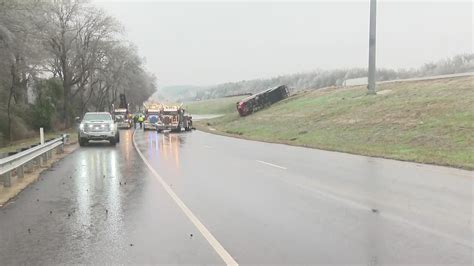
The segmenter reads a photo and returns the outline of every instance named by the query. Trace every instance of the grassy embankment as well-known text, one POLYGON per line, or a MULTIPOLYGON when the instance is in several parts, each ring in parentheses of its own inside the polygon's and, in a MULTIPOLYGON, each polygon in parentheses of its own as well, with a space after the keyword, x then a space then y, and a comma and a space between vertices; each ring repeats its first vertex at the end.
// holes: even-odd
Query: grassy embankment
POLYGON ((230 97, 224 98, 207 100, 197 101, 198 102, 187 103, 184 105, 187 111, 192 114, 204 114, 208 115, 215 114, 229 114, 235 112, 236 104, 237 101, 244 97, 230 97))
POLYGON ((188 104, 190 110, 197 114, 214 113, 223 113, 225 116, 197 123, 199 129, 215 133, 256 140, 281 143, 380 157, 474 169, 474 77, 456 78, 425 81, 391 83, 378 85, 378 96, 367 96, 365 86, 337 89, 328 89, 299 93, 266 109, 243 118, 239 117, 235 109, 236 98, 198 102, 188 104))
MULTIPOLYGON (((16 151, 16 149, 27 147, 34 144, 39 143, 40 140, 39 135, 39 130, 38 132, 38 136, 32 138, 28 138, 11 142, 9 143, 4 147, 0 147, 0 153, 4 153, 16 151)), ((70 142, 76 142, 77 140, 77 136, 75 128, 59 132, 51 132, 45 133, 45 139, 55 138, 59 137, 59 135, 63 133, 70 134, 70 142)))

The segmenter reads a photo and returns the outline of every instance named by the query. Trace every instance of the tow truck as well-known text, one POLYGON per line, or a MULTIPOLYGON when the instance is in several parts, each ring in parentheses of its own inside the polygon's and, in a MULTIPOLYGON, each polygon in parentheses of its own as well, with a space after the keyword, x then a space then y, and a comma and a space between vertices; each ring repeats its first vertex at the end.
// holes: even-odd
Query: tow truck
POLYGON ((144 104, 145 116, 145 120, 143 123, 143 129, 146 130, 156 130, 156 124, 159 120, 159 117, 162 109, 162 105, 158 103, 146 103, 144 104))
POLYGON ((124 128, 129 129, 131 128, 133 124, 132 121, 129 116, 128 110, 123 108, 116 108, 118 109, 114 109, 114 120, 117 126, 117 128, 124 128))
POLYGON ((156 128, 157 132, 161 132, 164 130, 169 130, 175 132, 180 132, 183 128, 187 131, 192 130, 192 116, 186 114, 185 109, 180 105, 162 105, 162 108, 159 117, 158 121, 156 123, 156 128))
POLYGON ((120 102, 118 108, 115 108, 114 104, 113 106, 112 104, 113 114, 113 118, 116 124, 117 128, 125 128, 129 129, 132 128, 133 122, 130 115, 129 110, 129 106, 126 100, 125 94, 120 94, 120 102))

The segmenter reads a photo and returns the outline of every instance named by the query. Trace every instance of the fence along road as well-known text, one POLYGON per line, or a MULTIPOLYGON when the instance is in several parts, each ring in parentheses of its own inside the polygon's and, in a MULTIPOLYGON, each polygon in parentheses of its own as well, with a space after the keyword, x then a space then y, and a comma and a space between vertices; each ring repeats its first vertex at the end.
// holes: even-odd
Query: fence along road
MULTIPOLYGON (((452 74, 440 75, 425 77, 414 78, 404 79, 399 79, 383 81, 378 81, 377 84, 381 84, 398 82, 415 81, 433 80, 440 79, 451 78, 462 77, 473 76, 474 72, 468 72, 464 73, 460 73, 452 74)), ((368 84, 367 79, 367 77, 362 77, 360 78, 348 79, 344 81, 344 85, 345 87, 350 86, 355 86, 366 85, 368 84)))
POLYGON ((4 158, 0 159, 0 177, 4 187, 11 187, 11 181, 12 173, 16 172, 18 178, 23 178, 25 170, 28 171, 35 166, 41 166, 45 164, 48 160, 52 158, 52 151, 57 148, 59 153, 64 151, 64 145, 67 141, 69 135, 63 135, 60 137, 52 140, 40 145, 30 148, 26 150, 4 158))

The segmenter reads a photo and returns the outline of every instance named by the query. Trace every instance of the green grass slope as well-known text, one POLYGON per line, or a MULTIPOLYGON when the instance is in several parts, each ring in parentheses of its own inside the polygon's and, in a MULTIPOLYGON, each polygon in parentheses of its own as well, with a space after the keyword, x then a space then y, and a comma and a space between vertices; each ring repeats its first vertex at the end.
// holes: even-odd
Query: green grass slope
POLYGON ((229 114, 235 112, 236 104, 239 100, 246 96, 238 96, 236 97, 232 97, 216 99, 205 100, 187 103, 184 105, 189 113, 194 114, 229 114))
POLYGON ((199 110, 212 111, 219 109, 219 113, 226 113, 225 116, 208 121, 197 123, 200 129, 223 134, 264 141, 282 143, 380 157, 474 169, 474 77, 457 78, 410 82, 402 82, 382 84, 378 86, 378 96, 366 96, 366 90, 363 86, 340 89, 329 89, 300 93, 259 112, 243 118, 239 117, 235 109, 235 101, 214 100, 211 106, 206 106, 207 102, 200 103, 199 110))

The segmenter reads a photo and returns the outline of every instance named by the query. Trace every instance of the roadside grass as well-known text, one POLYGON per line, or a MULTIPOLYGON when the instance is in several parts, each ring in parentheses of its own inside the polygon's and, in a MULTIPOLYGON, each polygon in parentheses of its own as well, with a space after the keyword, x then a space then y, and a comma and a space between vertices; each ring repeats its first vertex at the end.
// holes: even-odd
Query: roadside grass
MULTIPOLYGON (((3 147, 0 148, 0 153, 4 153, 13 152, 17 150, 18 149, 27 147, 34 144, 39 143, 40 139, 39 134, 39 130, 38 132, 38 136, 35 137, 18 140, 8 143, 7 146, 3 147)), ((55 138, 59 137, 60 134, 70 134, 70 142, 75 142, 77 141, 77 137, 76 130, 72 128, 64 131, 53 132, 49 132, 45 133, 45 139, 55 138)))
POLYGON ((205 115, 209 114, 209 115, 213 114, 217 115, 218 114, 228 114, 233 113, 236 109, 236 102, 242 99, 247 96, 239 96, 235 97, 232 97, 216 99, 205 100, 193 102, 185 103, 185 107, 188 112, 192 114, 200 114, 205 115))
POLYGON ((299 93, 266 109, 243 118, 238 116, 233 103, 222 110, 231 110, 225 116, 196 123, 199 129, 216 133, 256 140, 281 143, 386 158, 457 167, 474 170, 474 77, 463 77, 437 80, 388 83, 378 85, 378 95, 372 96, 366 95, 366 88, 362 86, 340 89, 328 89, 299 93))

